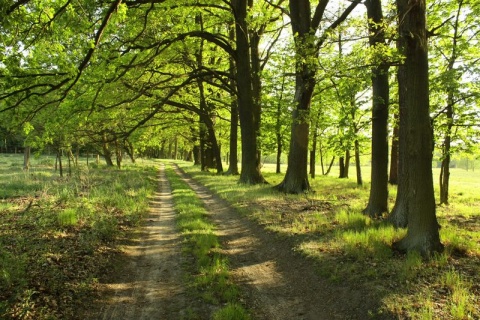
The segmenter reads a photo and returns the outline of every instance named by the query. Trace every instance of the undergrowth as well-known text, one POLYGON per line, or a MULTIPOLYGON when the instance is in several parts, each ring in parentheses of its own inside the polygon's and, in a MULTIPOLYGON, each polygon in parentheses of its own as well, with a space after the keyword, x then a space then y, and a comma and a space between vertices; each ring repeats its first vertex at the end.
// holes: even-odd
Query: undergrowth
POLYGON ((127 166, 121 170, 99 166, 95 169, 81 163, 72 170, 72 175, 61 178, 53 166, 53 158, 43 157, 33 159, 30 171, 22 171, 23 156, 19 155, 2 155, 0 165, 0 319, 76 319, 80 317, 79 307, 91 305, 98 278, 108 267, 121 239, 131 230, 137 227, 147 209, 149 198, 155 190, 155 177, 157 170, 152 167, 127 166))

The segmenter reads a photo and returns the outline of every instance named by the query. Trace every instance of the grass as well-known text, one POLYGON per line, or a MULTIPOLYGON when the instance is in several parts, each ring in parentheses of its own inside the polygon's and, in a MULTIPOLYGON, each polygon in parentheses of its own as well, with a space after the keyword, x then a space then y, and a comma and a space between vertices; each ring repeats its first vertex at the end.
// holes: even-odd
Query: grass
MULTIPOLYGON (((204 302, 216 306, 216 310, 213 315, 213 319, 224 320, 246 320, 250 318, 246 310, 240 305, 236 303, 239 297, 239 290, 230 278, 227 258, 220 251, 220 244, 213 224, 209 221, 207 212, 193 190, 172 170, 169 166, 166 171, 172 190, 173 198, 177 215, 177 224, 185 239, 185 253, 194 257, 193 273, 188 278, 187 283, 194 295, 201 297, 204 302)), ((194 319, 198 317, 198 313, 192 309, 187 319, 194 319)))
POLYGON ((61 178, 54 169, 52 157, 33 158, 31 168, 28 172, 22 171, 23 155, 0 155, 0 319, 73 319, 79 316, 79 307, 91 304, 97 280, 109 265, 122 240, 138 226, 148 206, 148 202, 156 187, 155 180, 157 171, 154 167, 127 166, 121 170, 99 166, 95 169, 87 167, 84 162, 72 171, 72 176, 61 178))
MULTIPOLYGON (((480 319, 480 211, 480 173, 453 168, 451 176, 451 205, 437 207, 437 215, 441 225, 440 236, 447 249, 426 262, 416 254, 400 255, 391 250, 391 243, 405 235, 405 230, 396 230, 384 222, 367 218, 360 213, 368 199, 368 182, 359 188, 353 179, 337 179, 334 171, 331 177, 318 177, 310 182, 316 192, 300 196, 279 194, 271 188, 283 179, 283 174, 275 174, 265 165, 264 174, 270 185, 248 186, 237 184, 238 177, 222 176, 201 172, 189 163, 179 162, 181 166, 199 181, 230 202, 243 214, 279 236, 292 238, 296 250, 313 260, 319 273, 333 282, 352 285, 373 293, 383 305, 379 310, 371 310, 372 316, 384 314, 399 318, 426 319, 480 319)), ((91 302, 98 277, 107 269, 122 240, 140 224, 154 190, 157 171, 147 160, 120 170, 96 165, 87 168, 84 162, 74 169, 71 176, 60 178, 53 168, 53 157, 32 158, 31 171, 22 171, 22 155, 0 155, 0 319, 74 319, 78 314, 78 307, 91 302)), ((183 218, 177 223, 187 239, 186 252, 194 257, 195 275, 191 277, 192 288, 205 304, 214 306, 214 319, 248 319, 248 315, 237 301, 239 293, 229 277, 228 262, 224 257, 207 213, 192 191, 173 176, 177 208, 183 218)), ((187 319, 198 319, 198 311, 190 308, 185 313, 187 319)), ((390 186, 389 205, 393 207, 396 189, 390 186)), ((369 176, 365 167, 364 178, 369 176)))
MULTIPOLYGON (((480 173, 452 168, 450 189, 451 205, 437 207, 437 216, 441 226, 440 235, 446 250, 426 261, 417 254, 400 255, 391 249, 391 243, 403 237, 407 231, 403 229, 395 229, 386 222, 371 219, 362 215, 361 211, 368 202, 369 190, 368 180, 363 186, 357 186, 354 179, 338 179, 334 171, 331 176, 319 176, 309 181, 315 192, 304 195, 286 195, 275 192, 272 187, 283 180, 284 174, 275 174, 270 166, 264 164, 263 173, 270 185, 246 186, 237 183, 238 177, 216 175, 200 171, 189 163, 180 163, 181 167, 197 180, 234 205, 240 212, 269 230, 275 231, 279 236, 292 238, 297 245, 295 249, 314 260, 319 273, 334 282, 339 282, 362 288, 367 292, 372 292, 382 304, 380 310, 371 310, 372 316, 384 314, 399 318, 426 319, 480 319, 480 313, 480 222, 480 173)), ((389 207, 393 207, 397 188, 390 186, 389 207)), ((369 177, 369 168, 365 168, 363 177, 369 177)), ((433 173, 436 178, 440 172, 435 168, 433 173)), ((354 170, 350 176, 356 177, 354 170)))

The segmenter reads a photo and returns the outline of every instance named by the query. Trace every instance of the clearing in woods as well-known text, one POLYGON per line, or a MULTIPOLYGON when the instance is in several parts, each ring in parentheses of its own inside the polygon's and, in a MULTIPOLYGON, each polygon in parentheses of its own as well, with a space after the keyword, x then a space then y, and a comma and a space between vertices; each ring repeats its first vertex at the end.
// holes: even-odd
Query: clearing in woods
MULTIPOLYGON (((234 281, 240 288, 244 298, 242 302, 250 310, 253 319, 361 319, 372 318, 372 312, 378 308, 378 300, 358 288, 335 285, 317 276, 313 262, 292 251, 293 245, 290 240, 278 237, 240 215, 225 202, 191 179, 176 167, 175 172, 186 181, 204 203, 211 220, 216 226, 223 253, 228 257, 230 270, 234 281)), ((193 305, 198 305, 201 301, 188 295, 184 286, 184 258, 181 251, 182 236, 176 229, 174 208, 169 184, 162 165, 159 172, 158 192, 151 203, 151 210, 146 223, 138 238, 125 247, 124 256, 118 261, 118 265, 100 286, 102 299, 98 303, 98 314, 92 314, 93 319, 179 319, 186 318, 185 311, 193 305)), ((384 313, 382 319, 393 318, 384 313)))

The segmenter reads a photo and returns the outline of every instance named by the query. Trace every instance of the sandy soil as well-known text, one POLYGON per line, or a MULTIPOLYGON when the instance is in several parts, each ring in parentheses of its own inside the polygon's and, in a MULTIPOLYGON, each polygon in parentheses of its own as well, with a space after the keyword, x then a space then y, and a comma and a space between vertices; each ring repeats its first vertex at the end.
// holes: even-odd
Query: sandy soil
MULTIPOLYGON (((176 172, 184 178, 203 201, 212 220, 216 225, 224 253, 228 256, 234 281, 239 285, 245 298, 242 302, 251 310, 254 319, 278 320, 307 319, 315 320, 328 319, 372 319, 367 310, 376 310, 377 302, 359 288, 340 286, 335 286, 316 275, 314 264, 293 250, 294 245, 289 239, 281 239, 239 214, 226 202, 214 195, 176 168, 176 172)), ((181 319, 187 307, 198 303, 198 301, 190 301, 182 286, 182 270, 181 237, 175 228, 175 221, 170 189, 162 166, 159 172, 159 190, 152 202, 150 216, 138 241, 125 247, 125 257, 119 260, 119 264, 105 283, 100 284, 102 300, 98 302, 102 305, 100 313, 95 319, 181 319)))
POLYGON ((184 311, 186 302, 182 281, 182 264, 181 243, 182 239, 175 226, 175 214, 172 201, 171 191, 162 166, 159 172, 159 189, 151 203, 150 213, 138 241, 124 247, 124 257, 118 261, 119 264, 110 277, 108 282, 100 285, 101 295, 104 299, 100 303, 102 307, 97 319, 110 319, 114 320, 125 319, 179 319, 184 311))

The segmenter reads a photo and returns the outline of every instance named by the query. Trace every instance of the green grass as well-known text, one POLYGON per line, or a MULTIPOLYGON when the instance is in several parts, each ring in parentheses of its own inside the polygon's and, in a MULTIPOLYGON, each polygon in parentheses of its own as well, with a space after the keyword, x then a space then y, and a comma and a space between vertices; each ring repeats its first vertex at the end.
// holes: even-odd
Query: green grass
MULTIPOLYGON (((382 305, 379 310, 372 310, 373 314, 388 314, 398 318, 429 319, 480 319, 480 286, 480 211, 480 172, 452 169, 450 190, 451 198, 450 205, 437 207, 437 217, 441 225, 440 236, 446 250, 426 261, 417 254, 400 255, 391 249, 391 243, 405 236, 406 230, 393 228, 388 223, 363 216, 361 212, 368 202, 369 190, 369 167, 362 167, 365 185, 356 186, 354 169, 350 179, 338 179, 334 170, 330 176, 319 176, 309 181, 315 192, 304 195, 286 195, 275 192, 272 187, 282 181, 284 174, 274 174, 271 165, 263 165, 263 174, 270 185, 247 186, 238 184, 238 177, 216 175, 200 171, 188 163, 180 163, 183 169, 203 184, 234 205, 240 212, 269 230, 273 230, 280 236, 293 238, 297 250, 314 260, 319 273, 333 282, 353 285, 376 295, 382 305), (456 285, 445 285, 452 280, 456 285), (453 267, 456 276, 450 275, 453 267)), ((389 207, 393 207, 396 195, 396 187, 389 186, 389 207)), ((438 169, 433 169, 434 181, 438 180, 438 169)))
MULTIPOLYGON (((235 303, 239 297, 239 290, 230 278, 227 258, 220 251, 220 244, 213 224, 209 221, 207 212, 193 190, 174 172, 172 168, 168 166, 166 173, 172 189, 173 198, 177 215, 177 225, 185 238, 185 254, 195 258, 192 274, 188 278, 187 284, 195 296, 200 296, 205 303, 211 304, 218 309, 213 315, 213 319, 249 320, 248 312, 242 306, 235 303)), ((195 312, 188 317, 194 318, 195 312)))
POLYGON ((78 314, 78 307, 91 304, 97 279, 109 265, 122 240, 139 225, 147 209, 149 198, 156 189, 155 179, 157 171, 153 166, 126 166, 121 170, 99 166, 95 169, 86 167, 84 162, 72 170, 72 176, 59 177, 59 173, 55 171, 53 157, 32 158, 31 170, 23 172, 23 155, 0 155, 0 319, 69 319, 78 314))

